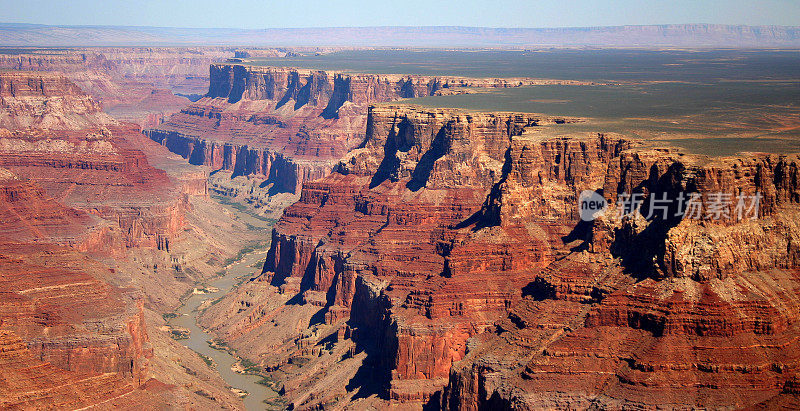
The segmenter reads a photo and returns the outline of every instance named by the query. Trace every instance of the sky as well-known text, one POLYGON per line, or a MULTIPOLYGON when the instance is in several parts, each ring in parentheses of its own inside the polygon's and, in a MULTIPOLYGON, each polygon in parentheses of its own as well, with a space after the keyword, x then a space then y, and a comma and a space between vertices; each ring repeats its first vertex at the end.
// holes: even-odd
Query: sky
POLYGON ((113 25, 212 28, 242 28, 249 29, 301 27, 418 26, 544 27, 572 27, 695 23, 800 26, 800 0, 531 0, 527 1, 489 0, 432 1, 410 0, 381 1, 347 0, 324 1, 312 0, 267 1, 247 0, 194 0, 156 1, 82 0, 60 1, 26 0, 0 0, 0 23, 32 23, 56 25, 113 25))

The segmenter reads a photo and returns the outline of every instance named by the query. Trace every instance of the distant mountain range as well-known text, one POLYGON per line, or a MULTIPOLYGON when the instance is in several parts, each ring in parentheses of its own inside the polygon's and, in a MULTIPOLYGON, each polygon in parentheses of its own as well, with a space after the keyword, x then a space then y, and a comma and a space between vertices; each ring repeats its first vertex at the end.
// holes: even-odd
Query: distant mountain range
POLYGON ((474 27, 358 27, 243 29, 220 29, 117 26, 60 26, 0 23, 0 45, 19 47, 42 46, 57 47, 80 46, 156 46, 201 45, 272 46, 431 47, 474 48, 498 47, 502 48, 553 47, 703 47, 760 48, 800 48, 800 26, 753 26, 697 24, 563 28, 496 28, 474 27))

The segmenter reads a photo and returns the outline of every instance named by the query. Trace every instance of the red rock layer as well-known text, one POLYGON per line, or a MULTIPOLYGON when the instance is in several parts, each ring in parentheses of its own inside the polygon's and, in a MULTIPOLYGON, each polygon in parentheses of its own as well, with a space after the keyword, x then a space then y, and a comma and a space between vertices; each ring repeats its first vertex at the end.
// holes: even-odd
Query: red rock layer
POLYGON ((195 164, 204 164, 216 169, 230 170, 239 175, 248 174, 262 175, 279 190, 299 194, 302 184, 327 175, 343 155, 363 142, 368 105, 404 98, 464 92, 465 87, 515 87, 543 82, 530 79, 473 79, 467 78, 361 74, 350 74, 289 68, 261 67, 225 64, 213 64, 210 69, 211 84, 205 98, 174 115, 165 123, 146 132, 150 137, 195 164))
POLYGON ((99 223, 87 213, 72 209, 55 202, 45 194, 44 190, 29 181, 21 179, 6 169, 0 168, 0 219, 3 223, 3 231, 0 235, 6 241, 28 242, 38 238, 49 238, 63 244, 74 244, 83 242, 87 233, 87 227, 92 227, 99 223))
POLYGON ((137 138, 136 129, 114 127, 103 131, 92 130, 51 132, 46 134, 36 131, 23 131, 7 133, 0 141, 0 166, 23 178, 34 181, 50 195, 60 202, 117 223, 127 246, 145 245, 155 247, 166 247, 169 237, 177 234, 182 228, 184 200, 180 193, 176 193, 164 171, 151 167, 142 152, 131 148, 128 140, 137 138))
POLYGON ((142 83, 151 83, 151 88, 168 89, 187 94, 204 92, 208 84, 208 65, 231 56, 232 52, 220 47, 188 48, 181 47, 107 48, 70 49, 56 50, 48 49, 32 50, 28 53, 18 54, 5 54, 0 57, 0 67, 5 69, 31 71, 56 71, 64 73, 91 95, 110 106, 126 102, 124 86, 142 87, 142 83))
POLYGON ((548 80, 524 78, 474 78, 451 76, 391 75, 361 74, 353 74, 331 71, 322 71, 291 68, 250 66, 226 64, 212 64, 210 74, 211 84, 207 96, 214 98, 228 98, 232 103, 242 99, 257 100, 278 100, 291 98, 296 103, 326 106, 331 116, 345 102, 350 102, 360 105, 396 100, 400 98, 408 98, 448 93, 448 91, 463 92, 463 88, 514 87, 547 84, 583 84, 579 81, 561 80, 548 80))
POLYGON ((84 48, 55 50, 51 49, 32 49, 29 53, 0 55, 0 69, 12 70, 60 72, 89 94, 117 119, 134 122, 144 126, 157 126, 161 120, 176 112, 190 103, 188 99, 175 93, 186 95, 199 95, 204 93, 208 86, 208 65, 231 55, 232 51, 220 48, 84 48))
POLYGON ((114 395, 126 394, 136 387, 143 374, 149 352, 142 316, 142 308, 107 283, 112 274, 109 270, 77 251, 82 249, 105 250, 120 249, 122 241, 110 225, 87 213, 66 207, 46 195, 44 190, 29 180, 21 179, 5 169, 0 169, 0 219, 3 223, 0 237, 0 332, 11 332, 27 341, 27 349, 6 353, 6 363, 0 366, 0 374, 9 373, 26 381, 41 379, 42 385, 18 385, 20 381, 6 381, 4 400, 8 406, 21 406, 25 404, 47 404, 50 389, 57 390, 52 395, 60 401, 87 401, 104 400, 108 397, 68 396, 74 390, 80 392, 82 387, 114 395), (47 381, 61 379, 77 385, 67 390, 49 386, 47 381), (26 364, 34 355, 38 362, 33 372, 26 364))
POLYGON ((183 224, 183 211, 185 200, 172 184, 164 171, 150 166, 143 152, 136 147, 140 138, 139 127, 128 124, 120 124, 101 112, 92 98, 81 93, 79 88, 62 76, 49 73, 16 72, 0 75, 4 95, 17 100, 27 99, 22 109, 6 113, 8 121, 0 131, 0 166, 18 177, 33 181, 59 202, 117 223, 121 232, 115 235, 123 238, 126 246, 168 247, 169 237, 178 234, 183 224), (72 98, 86 105, 67 104, 72 98))
MULTIPOLYGON (((534 280, 522 289, 526 297, 512 307, 507 319, 496 322, 497 331, 476 337, 465 360, 453 367, 441 404, 448 409, 587 407, 615 408, 688 407, 744 408, 786 394, 782 389, 791 381, 798 367, 796 311, 800 301, 800 280, 794 244, 799 233, 797 223, 797 156, 755 155, 747 157, 710 159, 661 150, 630 148, 611 157, 602 180, 584 180, 570 190, 573 195, 583 189, 602 189, 609 201, 622 193, 642 192, 646 204, 651 196, 675 198, 680 192, 697 193, 709 200, 714 193, 764 194, 758 219, 712 218, 704 212, 700 219, 619 217, 614 206, 590 227, 578 221, 574 206, 559 214, 563 227, 578 230, 552 246, 562 256, 537 273, 534 280)), ((530 242, 554 229, 539 221, 540 212, 526 213, 519 208, 537 204, 566 206, 541 179, 542 174, 517 164, 496 195, 484 215, 495 216, 487 230, 514 231, 525 224, 530 242), (516 173, 524 179, 510 179, 516 173)))
POLYGON ((464 356, 467 337, 483 332, 496 318, 504 316, 509 305, 521 298, 520 289, 532 279, 522 268, 546 265, 550 259, 544 243, 526 244, 518 250, 477 247, 457 258, 451 257, 460 236, 457 226, 480 211, 487 192, 501 179, 502 167, 513 138, 525 128, 564 120, 533 115, 466 113, 450 110, 427 110, 403 107, 375 107, 370 110, 367 138, 362 148, 352 151, 329 177, 305 185, 299 202, 286 209, 284 216, 275 228, 263 278, 283 287, 286 292, 302 292, 306 301, 312 301, 316 292, 327 295, 325 321, 332 324, 350 318, 350 325, 365 338, 382 341, 379 345, 387 377, 391 379, 390 397, 399 400, 421 400, 444 386, 451 364, 464 356), (508 271, 504 276, 491 275, 494 267, 508 271), (489 257, 498 259, 487 266, 482 262, 489 257), (383 284, 376 292, 369 284, 383 284))
POLYGON ((87 113, 68 104, 56 104, 74 98, 88 102, 90 108, 98 105, 65 78, 46 73, 1 74, 6 97, 26 100, 32 112, 45 108, 64 121, 48 123, 48 128, 21 127, 18 120, 29 113, 11 112, 10 121, 0 131, 0 309, 0 363, 0 402, 3 408, 82 407, 112 401, 115 405, 136 404, 164 404, 164 400, 151 396, 143 385, 152 353, 144 323, 143 308, 135 291, 118 289, 110 284, 119 280, 116 272, 88 256, 124 256, 128 247, 169 248, 169 239, 182 231, 185 197, 164 171, 151 167, 139 146, 142 139, 138 127, 118 124, 95 110, 87 113), (101 125, 90 121, 99 118, 104 121, 101 125))
POLYGON ((7 409, 42 409, 46 408, 75 409, 99 404, 123 396, 133 397, 132 400, 143 399, 135 390, 135 386, 115 373, 96 374, 79 372, 67 372, 37 358, 27 348, 24 342, 11 331, 0 329, 0 382, 0 407, 7 409))
POLYGON ((9 128, 23 128, 27 127, 69 129, 83 128, 113 123, 112 119, 102 113, 100 105, 82 92, 76 85, 60 75, 45 73, 34 75, 23 72, 2 72, 0 76, 0 127, 9 128))
MULTIPOLYGON (((10 112, 8 117, 14 123, 0 130, 0 167, 4 168, 5 196, 9 199, 7 213, 17 204, 33 208, 39 201, 48 202, 38 190, 19 179, 32 181, 59 202, 118 223, 129 245, 144 242, 154 246, 165 241, 166 236, 176 233, 181 227, 183 197, 174 190, 165 172, 149 165, 144 153, 137 148, 139 133, 138 127, 128 124, 119 124, 96 110, 84 111, 69 105, 54 104, 51 99, 78 98, 92 106, 97 106, 90 97, 79 93, 80 89, 63 77, 48 73, 18 73, 0 74, 5 95, 15 98, 31 98, 27 113, 10 112), (21 126, 19 119, 41 110, 51 110, 55 116, 66 121, 48 124, 38 123, 36 128, 21 126), (31 204, 23 204, 20 200, 26 196, 32 200, 31 204)), ((25 213, 16 213, 16 220, 25 221, 25 213)), ((58 214, 60 204, 45 212, 58 214)), ((44 212, 43 207, 31 212, 44 212)))
POLYGON ((25 339, 27 348, 4 351, 0 367, 2 400, 7 407, 48 405, 50 401, 57 401, 51 406, 73 402, 91 404, 119 395, 126 395, 141 382, 150 352, 142 315, 142 308, 107 283, 111 271, 71 248, 53 244, 68 236, 70 244, 80 248, 95 242, 96 222, 84 213, 68 209, 49 199, 30 183, 7 179, 0 182, 11 199, 3 204, 3 230, 0 240, 0 333, 10 333, 25 339), (53 382, 63 380, 63 384, 75 384, 69 387, 61 387, 53 382), (98 397, 88 394, 95 389, 98 397))
MULTIPOLYGON (((611 135, 557 136, 537 130, 537 125, 567 121, 532 115, 477 113, 407 107, 375 107, 370 110, 365 142, 342 159, 330 176, 304 184, 300 200, 288 208, 276 227, 262 277, 301 303, 324 306, 324 323, 345 324, 340 339, 349 336, 374 359, 374 378, 385 384, 380 394, 390 402, 426 402, 453 409, 590 407, 741 407, 784 400, 798 367, 796 311, 800 308, 800 283, 797 245, 800 238, 797 156, 756 155, 715 159, 644 147, 611 135), (677 197, 682 192, 700 194, 707 208, 714 193, 764 195, 757 219, 680 218, 677 197), (664 194, 670 201, 668 217, 617 216, 616 196, 633 192, 641 194, 645 203, 664 194), (578 195, 584 190, 597 190, 612 203, 608 212, 593 222, 581 222, 577 209, 578 195)), ((259 335, 275 313, 250 312, 244 332, 259 335)), ((314 400, 292 391, 297 406, 314 407, 314 400)))
POLYGON ((43 74, 32 76, 28 73, 14 72, 4 72, 0 80, 0 96, 5 97, 39 97, 68 96, 83 96, 85 95, 81 89, 61 75, 51 74, 43 74))

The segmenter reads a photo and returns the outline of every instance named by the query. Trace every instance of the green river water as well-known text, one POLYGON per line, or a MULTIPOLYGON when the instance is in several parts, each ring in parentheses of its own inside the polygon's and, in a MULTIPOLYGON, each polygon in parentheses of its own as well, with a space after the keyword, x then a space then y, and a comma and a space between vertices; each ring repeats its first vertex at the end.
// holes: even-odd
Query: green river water
POLYGON ((247 410, 261 410, 266 409, 265 400, 279 395, 268 387, 256 382, 262 379, 260 376, 236 373, 231 368, 238 360, 228 352, 211 348, 208 343, 213 337, 197 325, 198 308, 203 302, 208 300, 213 301, 225 295, 240 281, 243 276, 251 276, 255 269, 251 265, 265 258, 265 250, 246 255, 241 259, 227 267, 224 275, 212 281, 207 285, 220 289, 216 293, 192 294, 176 312, 177 316, 169 321, 169 325, 183 327, 191 331, 190 338, 178 341, 183 345, 214 360, 214 367, 225 382, 232 387, 246 391, 248 395, 242 399, 247 410))

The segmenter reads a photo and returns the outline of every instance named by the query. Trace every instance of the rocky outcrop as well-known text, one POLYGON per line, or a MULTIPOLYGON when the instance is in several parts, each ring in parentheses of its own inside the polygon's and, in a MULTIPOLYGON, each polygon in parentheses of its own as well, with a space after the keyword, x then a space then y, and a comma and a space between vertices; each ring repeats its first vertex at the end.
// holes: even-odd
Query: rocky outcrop
MULTIPOLYGON (((23 110, 9 110, 0 133, 0 327, 0 408, 77 408, 90 406, 159 408, 165 404, 216 403, 214 399, 194 399, 198 394, 151 379, 153 351, 145 321, 145 299, 150 305, 161 297, 177 299, 190 282, 204 273, 182 269, 187 253, 175 253, 175 248, 186 249, 180 238, 186 235, 186 215, 194 196, 206 196, 206 171, 185 172, 182 160, 165 158, 170 153, 141 135, 137 126, 118 122, 95 109, 100 106, 64 77, 48 73, 23 73, 1 74, 3 89, 0 99, 27 99, 23 110), (26 122, 43 109, 59 121, 26 122), (147 157, 166 167, 167 171, 153 167, 147 157), (86 104, 60 104, 77 100, 86 104), (161 288, 160 293, 153 293, 150 288, 161 288)), ((223 388, 222 402, 237 404, 223 388)), ((196 259, 209 260, 194 244, 196 259)))
MULTIPOLYGON (((472 248, 471 260, 450 258, 460 231, 457 226, 480 212, 489 190, 502 179, 504 163, 513 140, 527 128, 564 122, 569 119, 510 113, 465 113, 457 111, 387 106, 370 109, 365 143, 344 158, 329 177, 305 184, 300 201, 286 209, 276 228, 261 280, 320 309, 314 318, 336 327, 345 327, 341 337, 350 336, 369 353, 366 368, 372 367, 382 395, 395 400, 423 401, 445 386, 451 364, 463 358, 468 338, 489 328, 495 319, 504 316, 510 304, 521 298, 520 289, 531 280, 521 269, 528 264, 544 265, 550 258, 540 244, 507 253, 503 250, 472 248), (481 257, 503 258, 497 264, 510 271, 502 278, 481 270, 481 257), (475 272, 473 276, 462 276, 463 271, 475 272)), ((259 305, 260 309, 242 309, 242 324, 226 327, 240 342, 267 330, 260 318, 281 318, 278 313, 259 305)), ((329 395, 316 392, 313 400, 296 391, 296 405, 311 406, 329 395)))
POLYGON ((115 123, 113 119, 102 112, 101 106, 79 89, 76 85, 60 75, 45 73, 34 75, 22 72, 2 72, 0 76, 0 123, 0 127, 12 129, 30 127, 64 129, 78 129, 115 123))
POLYGON ((261 357, 265 369, 283 372, 287 396, 299 409, 335 402, 364 405, 353 392, 378 394, 373 406, 406 403, 453 409, 599 407, 742 407, 785 400, 784 388, 794 377, 799 358, 794 353, 798 299, 798 215, 797 156, 758 154, 717 159, 650 147, 609 134, 557 135, 558 127, 537 127, 571 120, 509 113, 476 113, 383 105, 370 109, 365 142, 342 159, 329 177, 305 183, 299 201, 286 209, 275 229, 262 276, 209 311, 204 320, 256 359, 261 354, 256 339, 284 322, 309 322, 310 333, 282 331, 280 353, 261 357), (577 206, 581 192, 593 190, 610 205, 593 221, 582 221, 577 206), (736 199, 761 195, 757 215, 738 215, 736 199), (321 369, 334 370, 351 379, 345 390, 333 389, 321 369), (625 215, 617 199, 631 193, 642 201, 636 213, 625 215), (727 212, 717 213, 714 202, 719 195, 730 200, 727 212), (338 360, 312 350, 350 350, 338 360), (315 365, 298 369, 291 365, 300 356, 315 365), (691 208, 684 196, 700 199, 691 208))
POLYGON ((549 84, 582 84, 578 81, 562 80, 547 80, 523 78, 474 78, 451 76, 352 74, 340 72, 277 67, 264 67, 228 64, 212 64, 210 70, 211 83, 207 96, 214 98, 227 98, 232 104, 242 99, 253 100, 292 100, 297 105, 323 106, 327 108, 326 113, 333 116, 343 103, 348 102, 358 105, 365 105, 407 98, 437 95, 450 92, 465 92, 464 88, 478 88, 497 87, 502 88, 549 84))
POLYGON ((21 179, 6 169, 0 167, 0 181, 2 185, 0 189, 0 200, 2 200, 2 209, 0 209, 4 228, 2 235, 6 241, 29 242, 40 236, 44 236, 64 245, 84 242, 87 232, 92 232, 86 228, 100 224, 87 213, 78 211, 53 202, 44 192, 42 188, 26 180, 21 179), (35 219, 29 218, 34 210, 36 215, 35 219))
POLYGON ((328 175, 340 158, 363 142, 369 105, 406 98, 464 92, 473 87, 514 87, 552 82, 551 80, 474 78, 360 74, 354 74, 286 68, 248 66, 231 64, 213 64, 210 69, 211 84, 205 98, 171 117, 166 123, 146 131, 148 136, 195 164, 204 164, 216 169, 232 171, 236 175, 253 174, 265 177, 275 190, 299 194, 302 184, 328 175))
MULTIPOLYGON (((50 387, 46 381, 75 380, 98 391, 100 401, 128 394, 144 381, 149 352, 148 339, 142 319, 142 306, 108 283, 111 274, 107 268, 84 255, 82 250, 113 255, 142 240, 145 236, 119 232, 121 228, 131 228, 121 216, 115 225, 111 214, 121 215, 124 211, 110 207, 104 210, 96 203, 86 208, 86 203, 114 193, 115 188, 139 186, 147 179, 161 185, 168 182, 163 174, 149 168, 141 152, 125 149, 124 140, 114 138, 108 129, 79 129, 87 124, 97 127, 93 120, 109 118, 94 109, 96 103, 65 78, 49 74, 14 73, 2 75, 2 98, 31 99, 27 108, 35 111, 45 107, 63 121, 48 123, 53 129, 44 132, 40 129, 0 130, 0 215, 4 223, 0 235, 0 295, 0 328, 4 333, 22 338, 28 347, 10 351, 0 372, 42 379, 41 390, 55 389, 52 394, 59 401, 93 404, 95 399, 50 387), (73 98, 86 103, 87 111, 76 109, 74 105, 55 103, 73 98), (58 195, 73 207, 53 199, 58 195), (74 207, 82 201, 84 207, 74 207), (27 364, 35 357, 33 365, 27 364)), ((8 406, 47 405, 48 397, 26 392, 38 385, 11 388, 3 397, 8 406)), ((17 124, 28 112, 11 111, 6 127, 17 124)))
POLYGON ((99 110, 99 105, 63 76, 49 73, 31 73, 17 72, 0 75, 0 99, 16 109, 6 112, 8 121, 2 124, 6 129, 0 129, 0 166, 20 178, 34 181, 51 196, 64 204, 117 223, 125 243, 128 247, 144 245, 161 248, 168 247, 169 237, 176 235, 182 229, 185 198, 173 189, 165 171, 150 166, 143 152, 135 148, 133 140, 138 139, 139 129, 129 124, 121 124, 99 110))
POLYGON ((175 235, 181 230, 185 201, 181 194, 171 191, 169 179, 165 173, 150 166, 142 152, 131 148, 124 135, 137 132, 123 128, 107 128, 97 131, 64 132, 58 133, 44 133, 37 131, 23 131, 7 132, 0 139, 0 167, 4 167, 19 177, 37 182, 49 195, 68 205, 117 223, 127 246, 139 246, 166 247, 170 237, 175 235), (141 196, 142 191, 148 192, 160 200, 141 196), (53 173, 58 173, 58 178, 52 178, 53 173))
MULTIPOLYGON (((523 290, 525 296, 492 331, 473 338, 465 360, 454 365, 440 405, 449 409, 587 407, 619 408, 632 407, 747 407, 783 394, 780 390, 794 374, 799 359, 792 353, 795 336, 793 313, 798 303, 796 251, 794 247, 797 232, 796 156, 760 155, 714 159, 636 147, 620 151, 609 160, 604 178, 574 188, 599 190, 610 200, 611 209, 588 227, 578 219, 573 207, 559 218, 575 229, 552 247, 563 256, 542 269, 523 290), (763 194, 757 218, 741 218, 735 213, 736 195, 749 196, 763 194), (622 217, 615 202, 620 194, 640 193, 643 206, 638 214, 622 217), (682 192, 700 195, 703 212, 695 217, 678 199, 682 192), (717 218, 710 203, 720 192, 732 198, 727 214, 717 218), (650 212, 651 199, 667 199, 667 218, 650 212)), ((528 224, 528 241, 532 241, 530 224, 549 233, 536 214, 520 213, 520 205, 561 204, 538 172, 524 172, 524 167, 515 166, 509 175, 533 176, 536 183, 507 179, 487 202, 491 223, 477 232, 500 228, 511 233, 528 224), (518 197, 533 192, 533 197, 518 197)))
POLYGON ((106 283, 109 276, 108 269, 69 249, 51 245, 35 245, 19 243, 5 243, 0 246, 3 250, 3 258, 0 267, 3 273, 2 292, 5 296, 0 317, 4 329, 12 330, 27 342, 28 348, 37 357, 65 370, 91 374, 117 373, 124 377, 139 380, 144 376, 144 369, 149 352, 147 335, 142 320, 142 306, 125 300, 121 293, 106 283))
POLYGON ((0 77, 0 96, 21 98, 22 97, 50 97, 59 96, 68 97, 85 96, 81 89, 61 75, 53 74, 44 74, 31 75, 30 73, 16 72, 4 72, 2 77, 0 77))
POLYGON ((100 81, 83 83, 81 79, 87 80, 96 74, 105 74, 115 80, 127 79, 130 85, 132 81, 152 84, 156 88, 173 90, 182 94, 203 93, 208 84, 208 65, 231 56, 234 50, 221 47, 128 47, 122 48, 99 47, 95 48, 77 48, 56 50, 50 49, 31 49, 25 53, 0 55, 0 67, 10 70, 33 71, 56 71, 65 74, 82 87, 94 84, 94 87, 89 87, 84 90, 97 99, 103 94, 113 100, 101 99, 108 105, 115 104, 113 96, 117 95, 121 84, 112 84, 108 87, 103 87, 100 81))
POLYGON ((0 55, 0 69, 45 72, 59 72, 68 78, 96 101, 102 103, 105 110, 119 120, 135 122, 144 126, 157 126, 160 120, 176 112, 191 102, 184 95, 202 95, 208 89, 208 65, 229 56, 233 52, 223 48, 133 48, 124 48, 31 49, 25 53, 0 55))
POLYGON ((40 408, 78 408, 101 404, 124 396, 140 403, 152 402, 152 398, 144 391, 137 390, 135 385, 113 373, 98 374, 64 371, 49 363, 39 360, 14 333, 8 330, 0 329, 0 374, 5 382, 0 389, 0 406, 9 409, 40 408))
POLYGON ((200 139, 176 133, 163 134, 157 131, 147 130, 147 134, 150 138, 166 147, 171 151, 188 159, 191 164, 208 166, 215 170, 230 170, 234 176, 249 175, 259 175, 267 178, 276 192, 285 192, 294 193, 299 192, 303 182, 312 180, 326 176, 334 164, 332 160, 322 161, 317 161, 294 158, 289 154, 272 151, 266 148, 260 148, 221 143, 212 140, 200 139))
POLYGON ((0 334, 17 336, 25 341, 23 347, 5 352, 0 371, 9 382, 2 387, 4 406, 45 405, 50 401, 76 402, 89 404, 128 394, 144 382, 150 349, 142 317, 142 307, 107 282, 111 276, 108 269, 79 252, 80 248, 109 248, 109 244, 97 240, 118 237, 108 225, 100 223, 85 213, 67 208, 44 196, 42 190, 23 180, 12 178, 0 180, 5 198, 0 210, 4 222, 0 243, 0 334), (66 391, 49 382, 60 381, 78 385, 66 391), (98 397, 83 395, 79 387, 97 391, 98 397))

